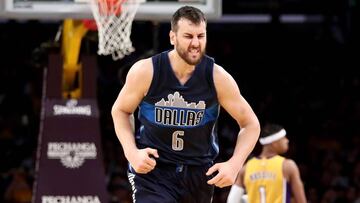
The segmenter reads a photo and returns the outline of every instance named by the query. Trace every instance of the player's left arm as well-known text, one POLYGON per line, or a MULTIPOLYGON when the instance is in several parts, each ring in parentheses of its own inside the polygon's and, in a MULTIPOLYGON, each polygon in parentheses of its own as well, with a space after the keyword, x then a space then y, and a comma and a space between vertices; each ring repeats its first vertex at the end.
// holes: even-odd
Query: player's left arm
POLYGON ((225 203, 242 203, 242 198, 244 194, 245 190, 244 189, 244 178, 246 165, 244 165, 240 171, 237 177, 235 182, 232 186, 230 190, 227 198, 227 202, 225 203))
POLYGON ((234 183, 238 173, 242 167, 246 159, 253 149, 258 139, 260 131, 260 124, 255 114, 250 106, 240 93, 240 91, 236 82, 232 76, 221 67, 215 64, 214 69, 213 77, 219 103, 237 122, 241 130, 238 135, 234 152, 232 157, 228 161, 221 163, 217 163, 208 170, 207 175, 209 175, 217 171, 219 172, 215 177, 208 181, 208 184, 213 184, 219 187, 225 187, 233 184, 234 183))
POLYGON ((295 198, 296 203, 306 203, 307 201, 305 196, 304 187, 301 179, 299 170, 297 165, 294 161, 290 159, 286 159, 284 162, 284 173, 285 171, 288 175, 288 180, 291 186, 292 192, 292 193, 295 198))

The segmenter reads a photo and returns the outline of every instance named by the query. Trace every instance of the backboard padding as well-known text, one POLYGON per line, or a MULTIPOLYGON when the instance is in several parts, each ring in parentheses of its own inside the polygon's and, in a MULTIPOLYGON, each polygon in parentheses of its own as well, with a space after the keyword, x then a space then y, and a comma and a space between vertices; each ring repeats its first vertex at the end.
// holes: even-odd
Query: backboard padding
MULTIPOLYGON (((4 11, 0 15, 7 18, 40 19, 62 19, 71 18, 75 19, 92 18, 89 3, 86 3, 87 0, 4 0, 4 11)), ((180 7, 184 5, 191 5, 199 8, 204 12, 209 20, 220 18, 222 11, 221 0, 149 0, 140 6, 135 18, 137 20, 151 20, 158 21, 169 20, 172 14, 180 7)))

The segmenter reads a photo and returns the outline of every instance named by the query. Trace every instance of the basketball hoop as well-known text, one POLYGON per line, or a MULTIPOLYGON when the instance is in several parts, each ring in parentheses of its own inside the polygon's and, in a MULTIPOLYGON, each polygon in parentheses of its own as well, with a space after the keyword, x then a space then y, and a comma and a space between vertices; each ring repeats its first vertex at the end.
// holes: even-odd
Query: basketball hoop
POLYGON ((132 23, 140 3, 146 2, 143 0, 90 0, 91 8, 97 27, 99 36, 98 51, 98 55, 110 55, 111 53, 113 59, 116 60, 120 59, 131 53, 135 50, 132 44, 130 37, 131 33, 132 23))

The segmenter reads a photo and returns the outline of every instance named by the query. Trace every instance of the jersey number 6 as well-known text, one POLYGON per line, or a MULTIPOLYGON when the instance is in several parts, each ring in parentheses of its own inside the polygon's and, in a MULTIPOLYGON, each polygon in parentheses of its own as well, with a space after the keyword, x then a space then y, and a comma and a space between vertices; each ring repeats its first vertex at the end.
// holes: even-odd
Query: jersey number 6
POLYGON ((183 150, 184 142, 184 140, 180 137, 183 136, 184 136, 184 131, 175 131, 172 135, 172 149, 175 151, 179 151, 183 150))

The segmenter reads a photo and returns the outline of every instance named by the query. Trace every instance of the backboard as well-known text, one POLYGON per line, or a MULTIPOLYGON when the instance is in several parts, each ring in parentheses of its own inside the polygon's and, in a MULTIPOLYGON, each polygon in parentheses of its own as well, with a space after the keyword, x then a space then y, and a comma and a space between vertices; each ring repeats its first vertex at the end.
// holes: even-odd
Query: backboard
MULTIPOLYGON (((75 19, 92 18, 92 15, 90 9, 89 0, 0 0, 3 2, 0 8, 3 7, 2 11, 0 11, 0 17, 6 18, 25 19, 60 19, 71 18, 75 19)), ((189 5, 194 6, 202 10, 206 15, 209 20, 220 18, 221 14, 222 6, 221 0, 146 0, 146 2, 141 4, 136 15, 136 20, 147 20, 160 21, 169 20, 172 14, 180 7, 184 5, 189 5)))

